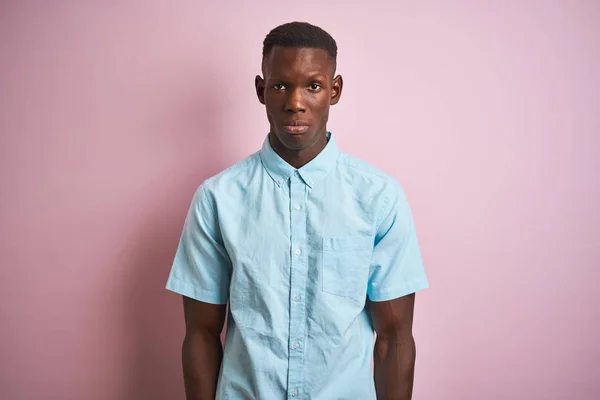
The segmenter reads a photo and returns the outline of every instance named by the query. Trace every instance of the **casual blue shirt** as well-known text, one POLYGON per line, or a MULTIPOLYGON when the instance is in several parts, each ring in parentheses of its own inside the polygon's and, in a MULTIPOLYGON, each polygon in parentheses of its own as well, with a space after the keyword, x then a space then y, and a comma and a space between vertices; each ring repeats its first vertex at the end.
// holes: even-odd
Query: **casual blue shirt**
POLYGON ((371 363, 374 345, 374 331, 365 307, 367 298, 375 302, 391 300, 428 287, 411 213, 405 194, 396 180, 368 164, 340 151, 332 134, 328 133, 328 143, 318 156, 300 169, 295 169, 275 153, 266 136, 262 149, 203 183, 196 192, 190 208, 166 288, 202 302, 230 305, 223 360, 219 378, 216 400, 258 399, 365 400, 376 399, 371 363))

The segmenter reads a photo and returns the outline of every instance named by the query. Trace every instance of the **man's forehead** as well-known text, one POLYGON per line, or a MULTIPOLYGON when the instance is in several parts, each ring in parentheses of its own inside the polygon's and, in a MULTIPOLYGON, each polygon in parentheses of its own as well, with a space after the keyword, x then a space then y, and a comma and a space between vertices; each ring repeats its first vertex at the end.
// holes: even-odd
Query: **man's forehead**
POLYGON ((263 59, 263 70, 267 69, 270 72, 301 72, 305 74, 310 74, 314 75, 319 73, 325 75, 331 75, 332 71, 332 61, 326 50, 318 48, 302 47, 290 47, 274 46, 270 53, 263 59))

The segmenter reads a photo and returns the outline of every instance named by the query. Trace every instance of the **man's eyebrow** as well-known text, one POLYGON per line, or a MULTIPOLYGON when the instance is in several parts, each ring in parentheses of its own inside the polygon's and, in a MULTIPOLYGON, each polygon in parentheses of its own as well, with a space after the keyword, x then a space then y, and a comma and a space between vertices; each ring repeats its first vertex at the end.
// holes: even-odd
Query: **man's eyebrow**
POLYGON ((321 77, 323 78, 327 78, 327 75, 325 73, 321 72, 313 72, 306 75, 310 78, 317 78, 321 77))

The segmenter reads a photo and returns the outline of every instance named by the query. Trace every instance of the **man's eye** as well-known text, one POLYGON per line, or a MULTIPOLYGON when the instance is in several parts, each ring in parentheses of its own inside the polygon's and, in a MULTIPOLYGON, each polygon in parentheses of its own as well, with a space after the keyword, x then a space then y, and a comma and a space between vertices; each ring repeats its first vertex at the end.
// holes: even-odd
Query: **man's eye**
POLYGON ((282 84, 277 84, 273 86, 274 89, 279 90, 284 90, 285 88, 286 87, 282 84))
POLYGON ((314 91, 321 89, 321 85, 315 83, 310 85, 310 89, 314 91))

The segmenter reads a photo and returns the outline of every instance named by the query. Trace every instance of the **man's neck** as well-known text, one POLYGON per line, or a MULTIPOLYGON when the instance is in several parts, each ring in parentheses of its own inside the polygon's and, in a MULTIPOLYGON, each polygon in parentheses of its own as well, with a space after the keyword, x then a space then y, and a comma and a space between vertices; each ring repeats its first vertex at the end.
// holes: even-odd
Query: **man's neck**
POLYGON ((327 135, 319 135, 318 139, 311 145, 308 148, 299 150, 292 150, 285 147, 276 139, 274 134, 270 133, 269 136, 269 140, 272 148, 282 159, 295 168, 298 169, 302 167, 314 159, 326 147, 328 140, 327 135))

